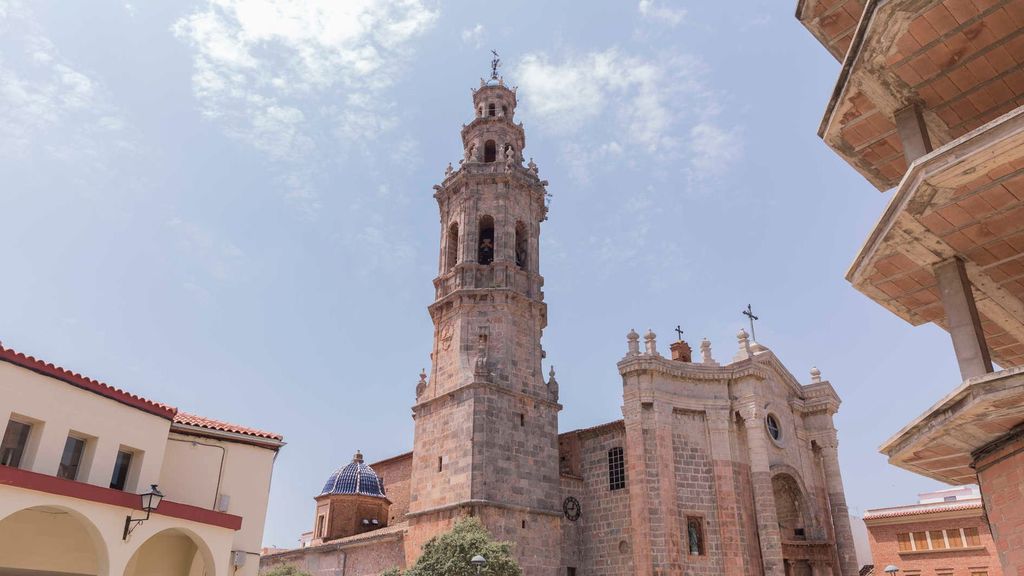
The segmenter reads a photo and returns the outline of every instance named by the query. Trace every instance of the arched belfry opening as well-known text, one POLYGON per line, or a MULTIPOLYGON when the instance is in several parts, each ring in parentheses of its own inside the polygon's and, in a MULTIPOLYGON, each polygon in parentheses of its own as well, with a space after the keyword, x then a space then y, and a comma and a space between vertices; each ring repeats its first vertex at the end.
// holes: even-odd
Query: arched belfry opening
POLYGON ((496 107, 494 103, 489 103, 488 106, 488 116, 492 117, 496 115, 496 107))
POLYGON ((502 107, 502 116, 508 116, 508 107, 504 105, 502 107))
POLYGON ((459 227, 458 223, 454 222, 449 226, 446 243, 445 269, 450 270, 458 263, 459 240, 459 227))
POLYGON ((528 238, 526 226, 522 221, 517 221, 515 228, 515 259, 517 267, 524 270, 528 269, 528 238))
POLYGON ((480 217, 479 226, 479 235, 477 261, 479 264, 488 265, 492 263, 494 259, 494 218, 488 215, 480 217))
POLYGON ((495 162, 496 158, 496 144, 494 140, 487 140, 484 145, 484 162, 490 163, 491 162, 495 162))

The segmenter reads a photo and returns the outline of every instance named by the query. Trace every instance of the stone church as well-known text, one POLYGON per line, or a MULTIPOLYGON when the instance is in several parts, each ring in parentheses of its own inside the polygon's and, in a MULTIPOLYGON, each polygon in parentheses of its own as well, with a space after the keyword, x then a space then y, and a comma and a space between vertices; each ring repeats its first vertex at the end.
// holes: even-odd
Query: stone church
POLYGON ((832 386, 814 369, 805 385, 792 375, 772 351, 739 332, 737 352, 730 362, 715 361, 709 341, 700 342, 698 359, 682 339, 671 344, 667 357, 659 351, 655 333, 628 332, 624 357, 616 364, 623 383, 622 419, 591 428, 558 434, 559 385, 553 372, 543 375, 541 338, 548 317, 540 271, 539 233, 547 218, 546 185, 532 160, 524 166, 524 125, 515 122, 517 93, 496 76, 473 91, 474 119, 461 130, 465 158, 434 189, 440 212, 439 272, 434 281, 435 301, 427 307, 435 326, 430 377, 421 373, 412 407, 415 426, 413 451, 368 465, 359 453, 330 477, 316 501, 311 534, 301 548, 264 555, 261 568, 292 563, 316 576, 362 576, 414 564, 426 540, 448 530, 459 517, 478 516, 497 539, 511 541, 525 576, 726 574, 731 575, 814 575, 854 576, 858 573, 838 459, 834 416, 841 402, 832 386))

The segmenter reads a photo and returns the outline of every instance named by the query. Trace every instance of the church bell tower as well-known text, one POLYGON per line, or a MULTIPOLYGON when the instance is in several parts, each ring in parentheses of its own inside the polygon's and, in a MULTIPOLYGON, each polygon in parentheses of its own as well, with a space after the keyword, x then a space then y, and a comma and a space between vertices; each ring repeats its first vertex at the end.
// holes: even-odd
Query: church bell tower
POLYGON ((546 181, 542 181, 532 160, 524 167, 525 132, 515 121, 516 93, 495 74, 473 91, 473 120, 461 129, 464 156, 456 170, 449 165, 442 183, 434 187, 440 215, 439 270, 434 282, 435 300, 428 308, 435 327, 430 379, 421 378, 413 408, 415 430, 406 554, 407 564, 412 565, 428 538, 446 531, 457 518, 477 515, 497 539, 516 542, 515 553, 526 576, 555 574, 560 565, 560 529, 558 445, 558 389, 553 375, 546 381, 540 365, 544 356, 540 340, 547 321, 539 263, 539 227, 546 218, 546 181))

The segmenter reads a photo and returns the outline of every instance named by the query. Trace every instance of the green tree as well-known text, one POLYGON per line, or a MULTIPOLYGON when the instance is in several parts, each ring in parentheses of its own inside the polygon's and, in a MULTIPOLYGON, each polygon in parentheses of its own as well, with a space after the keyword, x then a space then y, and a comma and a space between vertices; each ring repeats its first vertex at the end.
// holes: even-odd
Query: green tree
POLYGON ((283 564, 274 567, 267 571, 263 572, 261 576, 311 576, 310 574, 299 569, 295 566, 291 564, 283 564))
MULTIPOLYGON (((512 556, 510 542, 496 542, 477 517, 469 517, 456 522, 451 531, 433 538, 424 545, 423 553, 414 566, 404 572, 405 576, 476 576, 476 568, 470 564, 471 558, 477 555, 483 556, 487 562, 481 573, 486 576, 521 576, 521 570, 512 556)), ((382 574, 382 576, 400 576, 400 571, 392 569, 382 574)))

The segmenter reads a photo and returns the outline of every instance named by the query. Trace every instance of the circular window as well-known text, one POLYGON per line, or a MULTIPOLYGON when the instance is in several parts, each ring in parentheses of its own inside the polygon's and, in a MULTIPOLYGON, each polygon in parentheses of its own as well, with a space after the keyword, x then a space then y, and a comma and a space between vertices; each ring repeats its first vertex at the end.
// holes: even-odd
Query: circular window
POLYGON ((781 440, 781 427, 776 417, 772 414, 768 414, 765 419, 766 428, 771 438, 777 442, 781 440))

